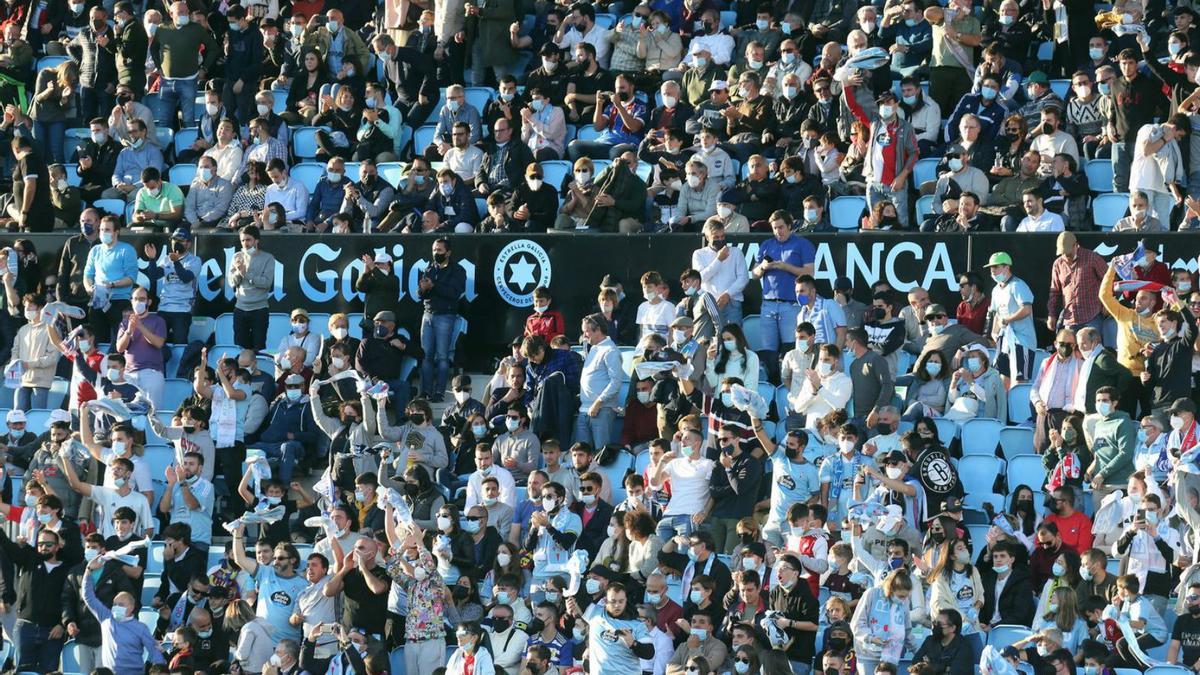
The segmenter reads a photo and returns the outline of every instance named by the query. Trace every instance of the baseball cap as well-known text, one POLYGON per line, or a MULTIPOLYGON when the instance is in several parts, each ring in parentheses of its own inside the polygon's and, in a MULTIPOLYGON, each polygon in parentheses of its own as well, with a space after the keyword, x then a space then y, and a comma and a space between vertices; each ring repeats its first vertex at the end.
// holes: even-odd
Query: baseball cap
POLYGON ((14 409, 7 412, 6 417, 6 424, 22 423, 26 423, 27 421, 25 414, 22 410, 14 409))
POLYGON ((293 373, 287 376, 285 380, 285 385, 304 385, 304 378, 301 374, 293 373))
POLYGON ((296 308, 291 312, 290 317, 294 319, 299 316, 302 316, 307 319, 309 318, 309 312, 304 308, 296 308))
POLYGON ((985 267, 990 267, 998 265, 1012 265, 1012 258, 1007 252, 996 252, 991 255, 985 267))
POLYGON ((722 80, 714 80, 710 86, 709 91, 721 90, 728 89, 728 85, 726 81, 722 80))
POLYGON ((190 229, 181 227, 174 230, 171 236, 171 239, 178 239, 188 241, 193 241, 193 236, 190 229))
MULTIPOLYGON (((1194 402, 1188 398, 1177 398, 1167 410, 1168 414, 1174 415, 1183 412, 1187 412, 1194 415, 1196 412, 1196 406, 1194 402)), ((12 411, 16 413, 20 411, 12 411)))
POLYGON ((1045 85, 1049 83, 1049 78, 1043 71, 1035 71, 1023 80, 1027 83, 1041 84, 1045 85))
POLYGON ((391 264, 393 261, 392 256, 386 252, 379 252, 374 256, 374 260, 375 264, 391 264))
POLYGON ((600 283, 600 288, 610 288, 614 289, 623 285, 619 278, 612 274, 606 274, 602 279, 600 283))
POLYGON ((395 322, 396 320, 394 312, 385 310, 378 312, 374 317, 373 321, 388 322, 395 322))
POLYGON ((66 424, 70 424, 72 420, 70 413, 65 410, 59 409, 53 409, 50 413, 46 423, 46 428, 48 429, 53 425, 57 423, 66 424))
POLYGON ((934 303, 928 306, 925 311, 925 318, 928 319, 933 316, 948 316, 948 313, 942 304, 934 303))
POLYGON ((670 328, 693 327, 695 322, 689 317, 683 316, 675 318, 670 324, 670 328))

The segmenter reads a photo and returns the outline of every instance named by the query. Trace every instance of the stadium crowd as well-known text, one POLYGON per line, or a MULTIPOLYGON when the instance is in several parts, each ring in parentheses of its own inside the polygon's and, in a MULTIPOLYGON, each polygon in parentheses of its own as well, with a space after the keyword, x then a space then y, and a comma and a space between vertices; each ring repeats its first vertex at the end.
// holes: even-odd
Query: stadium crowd
POLYGON ((0 356, 5 384, 0 581, 4 668, 34 673, 588 675, 963 675, 1200 673, 1199 294, 1194 274, 1144 245, 1108 261, 1073 234, 1096 229, 1153 233, 1200 228, 1200 135, 1195 133, 1200 17, 1191 1, 1092 5, 1082 0, 718 3, 713 0, 589 3, 326 0, 179 1, 3 0, 0 4, 0 132, 10 144, 0 221, 10 232, 71 232, 60 250, 39 252, 27 237, 0 251, 0 356), (452 247, 469 232, 701 233, 700 248, 633 279, 605 275, 587 308, 565 308, 539 286, 528 318, 492 371, 472 376, 456 367, 467 275, 452 247), (1058 233, 1045 298, 1014 274, 1019 244, 957 278, 959 291, 815 281, 812 233, 854 230, 1058 233), (417 283, 420 324, 403 322, 395 259, 363 251, 362 314, 275 301, 277 232, 321 234, 353 247, 355 233, 438 233, 417 283), (194 330, 201 268, 196 236, 234 232, 239 246, 220 266, 234 298, 226 346, 194 330), (750 259, 728 234, 765 233, 750 259), (169 234, 132 247, 128 232, 169 234))

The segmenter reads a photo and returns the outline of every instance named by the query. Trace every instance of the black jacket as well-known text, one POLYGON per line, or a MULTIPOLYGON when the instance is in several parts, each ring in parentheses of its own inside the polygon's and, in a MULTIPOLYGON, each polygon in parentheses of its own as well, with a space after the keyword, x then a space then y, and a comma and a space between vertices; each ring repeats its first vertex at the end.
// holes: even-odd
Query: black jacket
POLYGON ((925 640, 913 657, 913 662, 927 661, 933 668, 935 675, 955 675, 972 672, 974 663, 973 652, 971 647, 962 636, 955 636, 948 645, 942 645, 940 640, 931 636, 925 640))
MULTIPOLYGON (((82 588, 87 571, 84 562, 71 568, 62 592, 62 624, 66 625, 75 622, 80 632, 73 638, 82 644, 91 647, 99 647, 101 643, 100 625, 95 616, 85 605, 82 588)), ((99 580, 95 584, 96 595, 102 603, 111 608, 114 597, 121 592, 134 593, 133 581, 122 571, 123 563, 116 561, 109 561, 101 568, 99 580)))
POLYGON ((11 541, 7 535, 0 529, 0 552, 17 568, 16 601, 17 618, 45 628, 51 628, 60 624, 63 610, 63 587, 66 582, 70 565, 62 562, 51 570, 47 570, 45 563, 46 558, 28 544, 17 544, 11 541))
MULTIPOLYGON (((607 530, 613 515, 614 507, 610 504, 597 496, 595 512, 581 531, 577 542, 577 546, 587 551, 589 560, 595 558, 600 547, 608 537, 607 530)), ((581 501, 575 499, 569 507, 571 511, 583 519, 584 506, 581 501)))
POLYGON ((986 572, 982 580, 984 589, 984 604, 980 614, 981 620, 986 621, 992 618, 993 612, 998 608, 997 617, 990 622, 994 625, 1001 624, 1031 626, 1035 610, 1035 601, 1031 579, 1028 568, 1014 566, 999 598, 995 594, 997 575, 992 571, 986 572))
POLYGON ((526 232, 544 232, 553 229, 558 209, 558 195, 554 187, 544 182, 536 192, 532 190, 526 182, 522 181, 516 187, 508 201, 510 213, 515 213, 518 208, 525 205, 529 213, 527 219, 523 221, 514 218, 513 222, 518 230, 522 229, 526 232))
POLYGON ((122 28, 115 31, 114 38, 109 40, 104 49, 114 55, 120 84, 127 84, 135 93, 144 91, 146 82, 145 73, 145 64, 149 46, 147 34, 140 18, 134 18, 126 23, 122 28))
POLYGON ((161 586, 154 596, 161 600, 168 607, 173 607, 182 592, 186 592, 193 577, 206 574, 207 570, 207 554, 193 547, 189 547, 182 559, 178 561, 169 558, 165 559, 161 586), (172 586, 177 590, 171 591, 172 586))
POLYGON ((497 162, 500 155, 500 150, 493 141, 480 148, 484 151, 484 156, 475 181, 477 187, 484 186, 491 192, 499 191, 505 193, 510 193, 525 185, 525 168, 535 160, 527 145, 520 142, 519 137, 514 135, 508 143, 507 150, 504 154, 503 167, 505 176, 503 182, 492 183, 489 179, 493 171, 497 169, 497 162))

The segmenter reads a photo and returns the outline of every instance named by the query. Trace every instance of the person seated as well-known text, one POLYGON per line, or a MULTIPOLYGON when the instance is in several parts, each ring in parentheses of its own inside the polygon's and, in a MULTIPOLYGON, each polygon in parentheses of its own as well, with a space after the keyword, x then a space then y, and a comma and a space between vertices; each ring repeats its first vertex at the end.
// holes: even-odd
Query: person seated
POLYGON ((637 159, 633 151, 627 151, 595 178, 595 187, 598 192, 595 198, 594 207, 585 220, 585 227, 595 231, 632 233, 641 231, 645 213, 646 185, 636 173, 637 159))
POLYGON ((525 319, 524 337, 539 335, 548 341, 557 336, 565 333, 565 324, 562 313, 556 309, 551 309, 552 297, 549 287, 540 286, 533 291, 533 313, 525 319))
MULTIPOLYGON (((323 128, 314 133, 317 147, 315 156, 318 161, 325 161, 333 157, 348 159, 352 156, 353 149, 351 139, 355 138, 360 125, 362 106, 358 103, 354 88, 347 86, 337 87, 336 94, 323 93, 321 100, 321 112, 312 119, 312 126, 329 127, 328 131, 323 128)), ((268 133, 271 129, 269 119, 267 121, 268 133)))
MULTIPOLYGON (((531 163, 524 169, 525 181, 517 185, 508 200, 508 208, 517 226, 517 231, 534 232, 545 232, 553 227, 558 209, 557 189, 545 183, 543 171, 540 164, 531 163)), ((498 125, 505 123, 501 120, 498 125)))
MULTIPOLYGON (((695 110, 692 116, 685 124, 685 130, 688 134, 697 135, 707 128, 713 129, 720 141, 724 139, 725 122, 723 111, 731 106, 729 89, 726 80, 718 78, 707 84, 703 93, 707 96, 691 102, 695 110)), ((687 74, 685 74, 685 88, 687 84, 687 74)), ((690 74, 695 69, 689 69, 690 74)))
MULTIPOLYGON (((757 41, 751 40, 738 50, 739 55, 735 64, 731 66, 727 72, 727 81, 739 81, 741 76, 746 73, 753 73, 760 78, 760 82, 764 81, 768 72, 766 63, 767 59, 764 45, 757 41)), ((736 97, 740 100, 742 96, 736 97)))
POLYGON ((511 75, 504 75, 499 78, 497 97, 488 102, 484 107, 482 123, 489 129, 494 129, 496 122, 502 119, 508 122, 514 139, 521 137, 523 123, 519 112, 526 106, 525 94, 518 91, 516 79, 511 75))
POLYGON ((795 76, 799 92, 800 83, 807 83, 811 78, 813 71, 812 66, 799 56, 798 44, 796 40, 789 38, 783 40, 779 48, 779 60, 771 65, 764 80, 763 91, 764 95, 778 98, 784 96, 784 87, 789 76, 795 76))
MULTIPOLYGON (((803 202, 802 217, 794 224, 798 232, 832 232, 833 228, 828 216, 825 203, 821 197, 816 195, 808 195, 803 202)), ((781 209, 773 213, 770 219, 772 222, 781 218, 780 214, 788 215, 785 220, 791 227, 791 217, 789 211, 781 209)))
POLYGON ((972 113, 968 113, 959 118, 958 129, 959 133, 958 140, 950 144, 947 148, 947 152, 957 150, 969 165, 986 173, 990 171, 995 165, 995 151, 994 142, 990 140, 985 141, 980 138, 981 130, 981 122, 979 117, 972 113))
POLYGON ((407 172, 402 179, 396 194, 394 206, 404 210, 419 209, 428 203, 438 188, 438 182, 428 160, 423 157, 417 156, 412 159, 407 172))
POLYGON ((330 218, 342 211, 342 206, 345 200, 347 187, 352 184, 345 174, 345 161, 339 157, 332 157, 326 164, 326 173, 318 182, 308 201, 305 216, 305 230, 311 232, 325 232, 330 226, 330 218))
POLYGON ((1090 187, 1086 174, 1078 170, 1078 162, 1069 155, 1059 152, 1052 161, 1052 175, 1042 184, 1047 195, 1045 200, 1046 208, 1051 211, 1063 216, 1069 230, 1076 231, 1085 231, 1091 228, 1092 214, 1087 207, 1090 196, 1090 187))
POLYGON ((1018 111, 1025 121, 1028 128, 1032 129, 1041 122, 1041 112, 1047 108, 1053 107, 1061 111, 1066 109, 1066 103, 1049 87, 1049 79, 1043 71, 1034 71, 1024 80, 1025 90, 1024 102, 1020 107, 1018 111))
POLYGON ((595 46, 588 42, 578 42, 569 53, 574 54, 574 65, 567 68, 568 76, 565 95, 560 99, 565 108, 566 115, 570 124, 583 125, 594 121, 597 108, 602 107, 602 103, 599 99, 599 92, 613 91, 614 83, 612 75, 604 69, 598 59, 595 46))
MULTIPOLYGON (((520 184, 520 177, 525 175, 527 167, 533 167, 534 156, 527 146, 513 140, 513 123, 506 118, 500 118, 495 121, 492 137, 486 147, 475 180, 475 194, 485 197, 493 192, 499 192, 507 196, 513 194, 520 184)), ((556 191, 556 186, 551 186, 552 191, 556 191)))
POLYGON ((1080 159, 1078 148, 1074 137, 1061 129, 1062 112, 1060 108, 1047 107, 1040 112, 1040 123, 1035 129, 1036 133, 1032 135, 1030 149, 1040 154, 1040 167, 1038 172, 1043 178, 1051 175, 1053 171, 1052 167, 1054 156, 1061 153, 1070 156, 1078 163, 1080 159))
POLYGON ((446 91, 446 102, 439 114, 434 133, 434 141, 425 152, 425 156, 432 161, 439 161, 452 147, 452 133, 457 124, 465 124, 468 132, 466 143, 472 146, 482 138, 482 113, 465 99, 465 89, 460 85, 455 84, 448 87, 446 91))
POLYGON ((1157 218, 1149 214, 1149 197, 1143 190, 1132 190, 1129 199, 1129 215, 1118 220, 1112 231, 1129 232, 1141 232, 1158 233, 1170 231, 1157 218))
POLYGON ((898 45, 891 50, 890 67, 894 77, 906 77, 914 75, 918 70, 926 65, 926 61, 932 52, 933 42, 932 27, 924 18, 922 4, 916 0, 906 0, 902 3, 886 6, 879 33, 886 43, 898 45))
POLYGON ((1002 127, 1007 111, 1000 96, 1001 82, 999 76, 988 74, 981 79, 978 93, 967 92, 960 98, 946 124, 945 129, 947 141, 952 143, 959 138, 959 122, 965 114, 974 114, 980 121, 980 138, 986 142, 994 141, 1002 127))
POLYGON ((479 217, 473 196, 466 182, 454 171, 449 168, 443 168, 437 173, 438 188, 428 203, 427 211, 432 212, 437 216, 437 220, 452 223, 452 228, 461 223, 473 228, 479 223, 479 217))
MULTIPOLYGON (((980 231, 993 231, 997 230, 995 220, 989 215, 980 211, 980 196, 970 191, 963 191, 954 205, 948 209, 944 206, 942 214, 933 217, 925 221, 920 228, 922 232, 951 232, 964 233, 980 231)), ((954 200, 946 200, 945 204, 954 200)))
POLYGON ((108 121, 101 116, 91 120, 89 124, 89 139, 77 147, 77 155, 74 159, 78 164, 79 185, 83 199, 90 203, 100 198, 104 191, 111 187, 111 179, 114 174, 117 159, 123 148, 119 142, 110 135, 108 121))
POLYGON ((562 109, 553 103, 546 91, 541 88, 531 86, 526 89, 529 104, 521 109, 521 141, 530 149, 537 161, 548 161, 561 159, 564 155, 566 128, 565 118, 562 109))
POLYGON ((73 229, 79 218, 82 206, 82 196, 80 188, 69 184, 65 167, 61 164, 53 164, 48 167, 49 171, 50 200, 54 215, 54 222, 53 227, 61 229, 69 226, 73 229))
POLYGON ((142 170, 141 177, 142 186, 135 194, 132 227, 146 227, 160 229, 172 229, 180 222, 183 216, 184 197, 179 187, 163 180, 158 169, 151 166, 142 170))
POLYGON ((101 194, 104 199, 121 199, 131 203, 136 199, 142 186, 141 179, 144 169, 152 168, 161 173, 165 168, 162 151, 150 139, 145 122, 139 118, 133 118, 128 124, 126 145, 117 156, 115 165, 109 176, 110 186, 101 194))
POLYGON ((1025 191, 1032 188, 1039 188, 1043 182, 1036 173, 1042 159, 1037 151, 1031 149, 1022 156, 1019 173, 1001 180, 992 190, 985 200, 985 205, 1003 213, 1005 231, 1012 231, 1025 215, 1023 201, 1025 191))
POLYGON ((941 132, 942 114, 938 104, 931 98, 925 95, 921 88, 918 78, 909 76, 901 80, 901 93, 900 110, 902 115, 912 125, 917 136, 918 146, 922 155, 934 154, 934 148, 938 145, 941 132))
MULTIPOLYGON (((660 78, 667 71, 677 69, 683 57, 682 40, 678 32, 672 30, 670 14, 660 8, 651 12, 647 30, 640 33, 638 45, 639 56, 644 55, 646 72, 649 78, 654 79, 660 78)), ((680 95, 686 95, 682 90, 680 95)))
POLYGON ((648 122, 648 109, 644 102, 637 98, 633 78, 623 74, 616 77, 613 91, 598 91, 592 118, 593 129, 600 133, 593 141, 575 140, 568 144, 568 155, 575 160, 584 155, 596 159, 615 159, 627 150, 635 150, 642 139, 648 122))
POLYGON ((199 160, 196 175, 191 183, 184 204, 184 220, 191 229, 206 228, 214 228, 225 216, 233 199, 234 189, 232 183, 217 174, 217 162, 212 156, 204 155, 199 160))
POLYGON ((388 105, 385 98, 386 92, 384 85, 377 82, 368 82, 365 88, 364 97, 365 106, 361 112, 358 129, 355 135, 357 143, 352 155, 354 162, 370 159, 380 162, 397 161, 397 145, 403 120, 401 112, 393 105, 388 105))
MULTIPOLYGON (((683 93, 679 83, 673 80, 667 80, 662 83, 659 89, 662 104, 651 111, 647 126, 650 132, 661 132, 671 130, 683 131, 686 124, 694 112, 693 106, 686 101, 680 99, 683 93)), ((663 138, 664 134, 658 134, 659 138, 663 138)))
POLYGON ((520 225, 514 220, 509 212, 507 202, 503 194, 497 192, 489 195, 486 199, 487 215, 480 223, 478 231, 482 233, 493 232, 506 232, 518 229, 520 225))
POLYGON ((652 198, 667 189, 667 185, 672 179, 664 179, 664 172, 669 172, 672 177, 678 177, 691 153, 685 146, 688 138, 684 131, 677 129, 668 129, 649 132, 639 146, 637 153, 638 159, 643 163, 652 166, 650 185, 647 191, 652 198))
POLYGON ((440 153, 446 167, 458 175, 468 188, 473 188, 476 177, 479 173, 483 163, 484 155, 483 151, 469 139, 471 135, 469 125, 463 121, 454 125, 451 135, 451 144, 440 153))
POLYGON ((1015 232, 1062 232, 1066 230, 1062 217, 1045 209, 1043 194, 1040 188, 1030 188, 1023 191, 1023 204, 1026 215, 1016 228, 1015 232))
POLYGON ((950 149, 946 155, 946 166, 948 170, 941 174, 934 190, 934 213, 940 213, 942 200, 948 195, 955 197, 963 191, 971 191, 977 194, 986 194, 989 189, 989 184, 986 176, 982 171, 966 162, 961 152, 950 149), (956 190, 951 194, 952 185, 956 190))
POLYGON ((264 192, 263 203, 267 205, 276 203, 282 206, 284 213, 284 220, 276 225, 277 229, 282 228, 289 223, 304 223, 307 215, 309 196, 308 191, 302 183, 289 175, 286 165, 282 159, 275 158, 267 166, 267 175, 271 182, 264 192))
POLYGON ((344 201, 340 208, 341 213, 346 215, 355 223, 360 225, 359 232, 373 233, 386 214, 389 206, 394 202, 395 191, 391 184, 378 174, 378 166, 373 159, 367 158, 360 161, 359 168, 359 180, 347 186, 344 193, 344 201))
POLYGON ((720 188, 715 182, 709 179, 707 165, 697 157, 693 157, 686 165, 686 180, 680 192, 678 206, 674 216, 667 224, 672 232, 696 232, 706 219, 714 215, 716 203, 720 194, 720 188))

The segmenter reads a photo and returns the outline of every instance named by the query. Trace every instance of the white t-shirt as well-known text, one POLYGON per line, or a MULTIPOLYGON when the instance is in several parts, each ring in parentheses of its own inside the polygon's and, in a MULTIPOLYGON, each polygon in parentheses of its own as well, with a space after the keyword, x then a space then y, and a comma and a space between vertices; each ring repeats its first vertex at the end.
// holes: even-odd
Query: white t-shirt
POLYGON ((91 490, 91 499, 100 508, 101 514, 99 525, 101 533, 105 538, 117 535, 112 520, 117 508, 128 507, 134 511, 136 518, 134 525, 135 536, 141 537, 146 530, 153 530, 156 522, 150 509, 149 502, 144 495, 135 490, 131 490, 127 495, 121 496, 116 489, 98 486, 93 486, 91 490))
POLYGON ((648 301, 643 302, 638 306, 636 321, 641 329, 640 338, 652 333, 656 333, 667 338, 670 324, 676 317, 676 306, 665 299, 654 305, 648 301))
MULTIPOLYGON (((131 477, 134 492, 154 492, 154 487, 148 463, 143 458, 136 455, 132 455, 128 458, 132 463, 134 467, 131 477)), ((111 461, 104 462, 105 466, 103 483, 103 487, 116 490, 109 467, 111 461)), ((106 453, 110 451, 106 450, 102 455, 102 461, 109 458, 106 453)))
POLYGON ((671 460, 666 469, 666 474, 671 484, 671 498, 664 513, 665 516, 688 515, 700 512, 704 507, 709 496, 709 484, 711 475, 714 469, 714 461, 704 458, 693 460, 681 457, 671 460))

